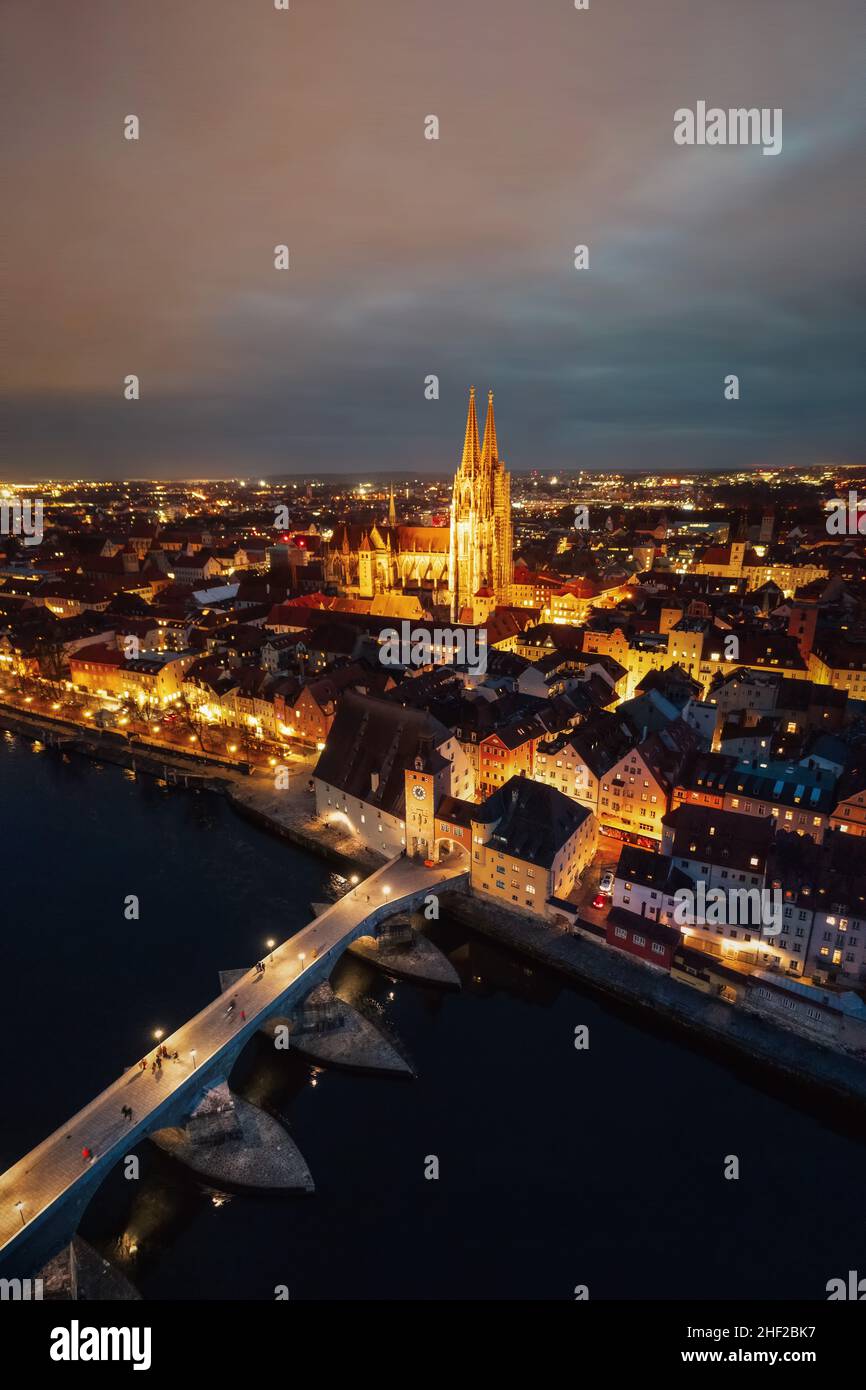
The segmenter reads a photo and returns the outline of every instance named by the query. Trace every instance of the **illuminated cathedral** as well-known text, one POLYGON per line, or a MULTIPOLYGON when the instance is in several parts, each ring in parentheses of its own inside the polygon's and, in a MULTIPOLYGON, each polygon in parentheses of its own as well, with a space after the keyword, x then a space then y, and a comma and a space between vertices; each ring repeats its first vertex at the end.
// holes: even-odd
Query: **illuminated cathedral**
POLYGON ((513 541, 509 476, 498 452, 492 391, 488 393, 488 408, 482 444, 479 439, 474 386, 470 395, 462 459, 454 480, 449 527, 399 525, 392 490, 388 521, 368 527, 349 524, 338 525, 325 556, 326 578, 345 595, 374 600, 385 594, 421 594, 432 609, 446 610, 452 621, 481 622, 495 605, 509 603, 513 541))
POLYGON ((488 394, 488 408, 482 445, 479 449, 474 386, 470 396, 462 460, 454 481, 450 521, 449 558, 449 588, 452 620, 481 620, 496 603, 508 604, 512 573, 512 555, 513 543, 509 476, 498 452, 492 390, 488 394))

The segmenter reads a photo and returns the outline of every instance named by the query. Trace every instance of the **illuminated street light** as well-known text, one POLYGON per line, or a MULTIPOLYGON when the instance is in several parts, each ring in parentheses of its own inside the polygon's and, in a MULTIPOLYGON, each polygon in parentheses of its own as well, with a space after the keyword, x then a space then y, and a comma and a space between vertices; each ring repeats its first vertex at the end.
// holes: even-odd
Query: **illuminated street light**
POLYGON ((164 1035, 164 1030, 160 1028, 154 1029, 153 1038, 158 1042, 161 1040, 164 1035))
POLYGON ((26 1222, 23 1214, 23 1210, 24 1202, 19 1200, 14 1204, 16 1209, 19 1213, 21 1220, 22 1226, 26 1226, 26 1222))
POLYGON ((195 1069, 197 1064, 197 1053, 196 1049, 191 1049, 190 1054, 192 1061, 193 1069, 195 1069))
POLYGON ((389 896, 391 891, 390 886, 384 885, 382 890, 383 894, 386 898, 389 896))

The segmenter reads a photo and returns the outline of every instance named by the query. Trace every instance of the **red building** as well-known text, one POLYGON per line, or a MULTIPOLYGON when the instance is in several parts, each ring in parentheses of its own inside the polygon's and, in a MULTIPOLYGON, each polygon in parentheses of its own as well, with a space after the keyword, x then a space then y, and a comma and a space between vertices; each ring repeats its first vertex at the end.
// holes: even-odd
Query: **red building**
POLYGON ((620 908, 612 908, 606 920, 606 940, 608 945, 614 946, 666 970, 670 970, 674 953, 682 944, 682 933, 676 928, 667 926, 620 908))

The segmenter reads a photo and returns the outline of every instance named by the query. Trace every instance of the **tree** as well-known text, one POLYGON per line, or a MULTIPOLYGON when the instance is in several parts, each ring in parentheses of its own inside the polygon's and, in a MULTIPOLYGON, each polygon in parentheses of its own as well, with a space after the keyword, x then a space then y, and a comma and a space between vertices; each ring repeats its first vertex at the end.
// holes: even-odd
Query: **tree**
POLYGON ((179 698, 174 707, 178 714, 181 728, 188 730, 191 736, 195 737, 200 750, 203 754, 213 751, 206 747, 204 734, 208 724, 201 711, 201 704, 190 697, 190 692, 182 687, 179 698))

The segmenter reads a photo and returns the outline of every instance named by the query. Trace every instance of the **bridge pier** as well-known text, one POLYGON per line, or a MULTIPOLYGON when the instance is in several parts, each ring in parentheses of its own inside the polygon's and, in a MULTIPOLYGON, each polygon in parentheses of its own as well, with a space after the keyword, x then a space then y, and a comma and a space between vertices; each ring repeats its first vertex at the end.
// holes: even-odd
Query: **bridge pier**
POLYGON ((40 1271, 39 1276, 43 1283, 43 1299, 53 1301, 140 1301, 140 1293, 121 1271, 80 1237, 76 1235, 70 1244, 56 1256, 40 1271))
POLYGON ((233 1188, 295 1192, 313 1192, 314 1185, 311 1173, 300 1151, 281 1123, 256 1106, 230 1091, 227 1082, 223 1081, 208 1090, 184 1125, 163 1128, 150 1134, 150 1140, 160 1149, 208 1182, 233 1188))

